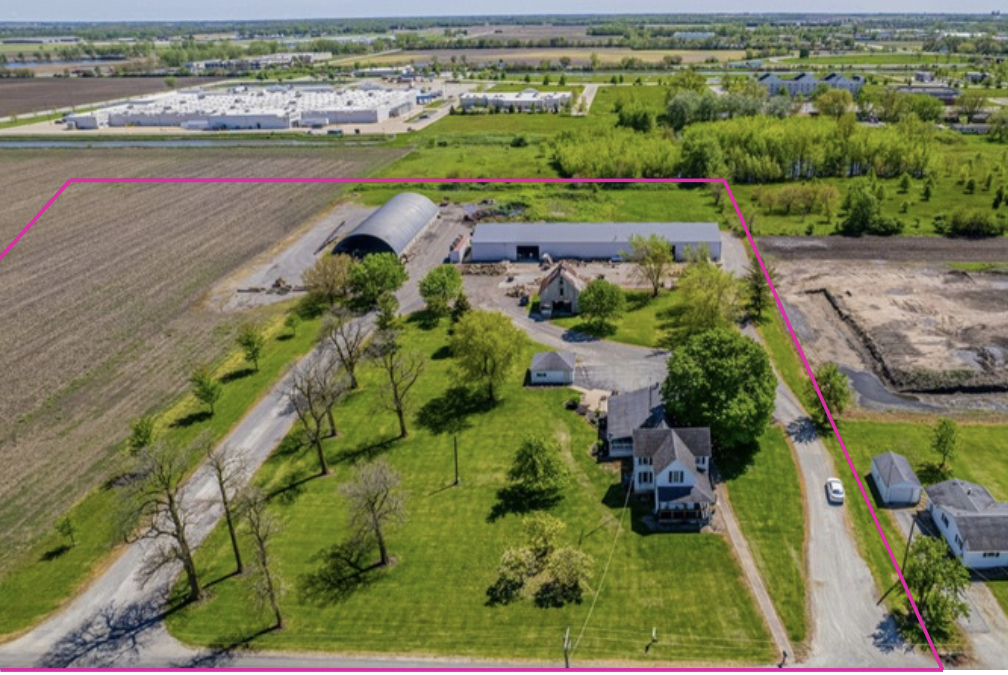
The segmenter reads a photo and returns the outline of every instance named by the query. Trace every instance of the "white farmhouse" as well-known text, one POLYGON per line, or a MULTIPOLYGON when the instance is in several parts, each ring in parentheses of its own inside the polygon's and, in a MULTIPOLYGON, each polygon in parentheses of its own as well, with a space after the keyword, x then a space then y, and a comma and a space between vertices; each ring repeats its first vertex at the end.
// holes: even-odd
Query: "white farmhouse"
POLYGON ((930 500, 929 511, 933 520, 955 556, 969 569, 983 569, 1008 566, 1008 504, 996 502, 987 489, 982 486, 958 479, 952 479, 928 487, 925 491, 930 500))
POLYGON ((654 506, 654 514, 659 522, 689 523, 703 525, 710 520, 715 497, 709 473, 711 452, 709 428, 660 428, 646 429, 642 428, 633 431, 633 492, 648 498, 654 506))

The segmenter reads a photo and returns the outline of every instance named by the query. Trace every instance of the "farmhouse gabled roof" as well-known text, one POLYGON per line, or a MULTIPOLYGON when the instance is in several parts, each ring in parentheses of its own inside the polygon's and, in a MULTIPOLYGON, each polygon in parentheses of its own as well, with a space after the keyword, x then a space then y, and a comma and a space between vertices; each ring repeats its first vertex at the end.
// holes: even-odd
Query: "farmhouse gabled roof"
POLYGON ((715 497, 707 481, 702 478, 690 487, 674 487, 670 486, 657 488, 658 500, 664 503, 683 503, 690 504, 694 503, 707 504, 713 504, 715 501, 715 497))
POLYGON ((710 455, 709 429, 699 428, 671 429, 664 426, 660 428, 634 430, 633 435, 634 457, 651 457, 655 473, 661 472, 676 460, 696 473, 696 458, 710 455))
POLYGON ((927 487, 925 491, 932 502, 954 517, 966 551, 1008 551, 1008 504, 997 502, 983 486, 958 479, 952 479, 927 487))
POLYGON ((530 370, 537 371, 552 371, 573 372, 576 367, 576 356, 570 352, 541 352, 534 354, 530 370))
POLYGON ((902 482, 909 483, 920 488, 921 483, 904 455, 889 452, 873 456, 873 462, 878 469, 879 475, 887 486, 902 482))
POLYGON ((541 296, 549 286, 561 277, 577 290, 582 292, 588 283, 578 275, 575 270, 566 263, 561 260, 542 281, 539 290, 541 296))

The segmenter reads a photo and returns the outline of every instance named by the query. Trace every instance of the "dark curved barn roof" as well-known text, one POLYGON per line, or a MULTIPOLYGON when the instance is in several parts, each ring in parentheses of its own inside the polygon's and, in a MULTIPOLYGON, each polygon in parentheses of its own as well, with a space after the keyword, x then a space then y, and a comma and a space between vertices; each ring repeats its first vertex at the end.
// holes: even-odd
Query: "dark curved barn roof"
POLYGON ((362 222, 352 233, 343 239, 336 245, 335 252, 363 256, 371 253, 390 252, 401 255, 420 232, 438 214, 438 207, 427 198, 417 193, 404 192, 396 195, 362 222))

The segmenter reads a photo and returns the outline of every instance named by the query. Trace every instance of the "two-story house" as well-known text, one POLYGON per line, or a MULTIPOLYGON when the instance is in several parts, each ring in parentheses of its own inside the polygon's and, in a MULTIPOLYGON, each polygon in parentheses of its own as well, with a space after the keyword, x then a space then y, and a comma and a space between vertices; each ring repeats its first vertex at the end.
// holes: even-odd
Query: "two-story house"
POLYGON ((710 520, 716 500, 710 476, 710 461, 711 455, 710 432, 708 428, 662 428, 638 428, 633 433, 633 468, 632 485, 634 493, 648 498, 654 506, 654 513, 658 521, 705 524, 710 520))

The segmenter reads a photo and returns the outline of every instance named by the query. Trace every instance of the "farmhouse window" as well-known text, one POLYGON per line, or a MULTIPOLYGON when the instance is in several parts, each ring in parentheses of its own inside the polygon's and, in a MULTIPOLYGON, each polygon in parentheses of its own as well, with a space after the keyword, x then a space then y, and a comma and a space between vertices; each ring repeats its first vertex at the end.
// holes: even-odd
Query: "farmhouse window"
POLYGON ((682 483, 684 478, 683 471, 669 471, 669 482, 675 484, 682 483))
POLYGON ((983 553, 983 557, 986 558, 999 558, 1000 556, 1000 552, 989 552, 989 551, 983 553))
POLYGON ((638 482, 642 484, 647 483, 652 483, 652 476, 651 472, 641 471, 638 475, 638 482))
POLYGON ((946 514, 942 513, 941 515, 941 519, 944 525, 947 527, 949 526, 949 522, 947 517, 946 514))

